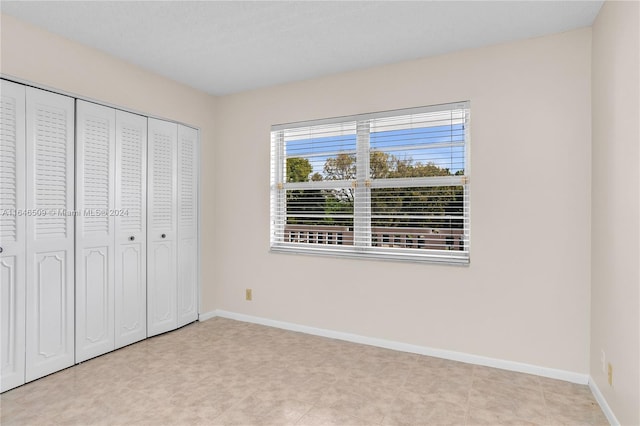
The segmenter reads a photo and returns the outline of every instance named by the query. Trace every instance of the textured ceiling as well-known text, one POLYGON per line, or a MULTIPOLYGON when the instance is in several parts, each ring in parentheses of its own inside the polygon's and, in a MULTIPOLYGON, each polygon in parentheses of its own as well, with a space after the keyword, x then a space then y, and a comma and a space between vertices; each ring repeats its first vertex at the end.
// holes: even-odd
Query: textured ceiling
POLYGON ((375 1, 345 2, 287 1, 221 2, 217 1, 129 2, 104 1, 32 2, 1 0, 0 11, 68 38, 93 47, 170 78, 215 95, 226 94, 423 57, 570 30, 591 25, 601 6, 601 1, 456 2, 446 1, 375 1))

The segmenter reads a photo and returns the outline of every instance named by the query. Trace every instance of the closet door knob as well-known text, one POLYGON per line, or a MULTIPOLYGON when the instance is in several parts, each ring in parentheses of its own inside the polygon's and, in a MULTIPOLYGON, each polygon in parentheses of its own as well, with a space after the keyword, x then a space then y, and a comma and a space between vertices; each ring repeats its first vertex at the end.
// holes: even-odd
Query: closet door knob
POLYGON ((130 241, 134 241, 135 240, 135 236, 130 236, 129 239, 130 241))
POLYGON ((166 238, 166 234, 162 234, 161 237, 162 238, 164 238, 162 239, 166 238))

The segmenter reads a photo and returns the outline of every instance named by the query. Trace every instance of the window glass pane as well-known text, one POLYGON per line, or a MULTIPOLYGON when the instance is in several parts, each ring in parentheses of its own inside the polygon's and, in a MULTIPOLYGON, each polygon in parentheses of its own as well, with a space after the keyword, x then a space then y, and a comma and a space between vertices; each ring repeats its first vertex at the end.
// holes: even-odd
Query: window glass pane
POLYGON ((446 250, 463 250, 464 206, 464 190, 462 186, 442 186, 436 187, 376 188, 371 190, 372 228, 372 245, 379 247, 395 247, 446 250))
POLYGON ((277 251, 328 253, 332 252, 355 257, 369 256, 378 258, 424 260, 442 262, 469 263, 469 188, 466 166, 469 102, 459 102, 452 104, 367 114, 288 125, 280 125, 272 127, 272 247, 277 251))
POLYGON ((353 245, 353 189, 349 188, 330 189, 286 190, 286 203, 287 209, 285 231, 285 242, 293 242, 319 244, 353 245))
POLYGON ((465 148, 464 110, 459 110, 430 113, 408 115, 372 120, 370 137, 371 159, 371 165, 370 174, 372 178, 400 178, 426 176, 445 176, 451 174, 464 174, 465 148))
POLYGON ((350 122, 329 125, 313 126, 284 130, 284 138, 286 161, 286 182, 298 182, 332 180, 349 180, 355 178, 356 162, 356 122, 350 122))

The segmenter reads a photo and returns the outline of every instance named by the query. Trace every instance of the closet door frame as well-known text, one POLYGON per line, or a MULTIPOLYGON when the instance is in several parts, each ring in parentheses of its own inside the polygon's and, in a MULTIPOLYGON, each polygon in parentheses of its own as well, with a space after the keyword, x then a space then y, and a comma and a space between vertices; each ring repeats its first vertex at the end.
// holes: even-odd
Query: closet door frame
POLYGON ((0 126, 3 137, 0 150, 4 158, 0 158, 0 163, 5 169, 0 177, 0 185, 5 192, 13 191, 13 197, 4 195, 0 222, 2 229, 0 233, 0 279, 1 293, 0 320, 1 326, 0 365, 0 393, 25 383, 25 345, 26 331, 25 327, 26 313, 25 297, 26 287, 26 229, 25 216, 18 213, 25 210, 26 148, 26 89, 22 85, 2 80, 2 119, 0 126), (12 176, 5 176, 6 170, 15 170, 12 176), (12 139, 7 140, 8 136, 12 134, 12 139))
MULTIPOLYGON (((9 76, 0 76, 3 85, 14 85, 25 92, 25 130, 25 170, 23 182, 24 203, 22 208, 26 210, 39 209, 39 205, 35 202, 33 184, 37 167, 31 164, 37 149, 34 145, 33 131, 28 128, 34 124, 34 120, 27 117, 26 112, 41 99, 57 99, 61 110, 66 110, 67 157, 65 163, 67 168, 65 212, 71 212, 65 218, 66 234, 58 247, 53 240, 46 241, 39 239, 35 231, 36 217, 23 216, 24 250, 22 271, 25 284, 21 295, 16 293, 18 307, 22 306, 25 315, 16 314, 19 323, 22 318, 24 332, 16 335, 22 338, 24 357, 17 357, 22 360, 24 373, 16 386, 70 366, 77 362, 75 354, 75 290, 76 280, 75 219, 80 213, 75 203, 75 101, 84 101, 111 108, 125 113, 138 115, 147 120, 147 187, 147 226, 150 222, 150 186, 152 181, 150 165, 150 122, 155 121, 177 126, 181 124, 152 116, 143 112, 131 110, 38 84, 31 81, 9 76), (56 310, 56 332, 57 351, 47 351, 47 343, 51 344, 53 339, 46 340, 40 329, 49 327, 46 316, 33 305, 46 294, 41 291, 45 282, 38 282, 38 267, 42 271, 43 266, 46 273, 54 270, 62 274, 57 281, 59 285, 56 289, 60 309, 56 310), (29 102, 29 93, 35 93, 29 102), (21 296, 25 303, 20 302, 21 296)), ((184 127, 196 130, 197 141, 196 145, 197 219, 196 240, 197 254, 196 277, 196 315, 189 318, 197 321, 201 308, 201 251, 199 233, 201 228, 200 143, 200 128, 189 126, 184 127)), ((177 287, 178 261, 178 226, 175 222, 173 232, 175 238, 171 256, 174 260, 173 276, 177 287)), ((149 324, 151 300, 147 286, 146 338, 163 332, 149 324)), ((142 270, 148 277, 151 258, 149 253, 152 237, 147 228, 147 236, 140 239, 146 244, 146 267, 142 270)), ((178 328, 177 288, 171 294, 176 306, 173 323, 166 331, 178 328)), ((177 190, 177 176, 173 176, 174 197, 177 190)), ((3 391, 9 382, 2 375, 3 391)), ((174 151, 174 175, 178 154, 174 151)), ((174 206, 174 220, 177 220, 177 206, 174 206)), ((0 268, 4 257, 0 256, 0 268)), ((0 366, 6 363, 1 359, 0 366)), ((11 251, 5 250, 5 255, 11 251)))

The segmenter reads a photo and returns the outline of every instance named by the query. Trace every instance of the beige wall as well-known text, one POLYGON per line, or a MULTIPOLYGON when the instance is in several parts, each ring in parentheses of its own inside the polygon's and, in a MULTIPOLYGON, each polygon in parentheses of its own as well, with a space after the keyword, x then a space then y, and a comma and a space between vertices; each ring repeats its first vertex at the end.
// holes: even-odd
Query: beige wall
MULTIPOLYGON (((201 129, 202 174, 202 204, 213 205, 213 188, 206 183, 214 180, 213 165, 213 150, 215 98, 191 88, 149 72, 96 50, 68 40, 23 22, 7 15, 1 15, 1 35, 0 68, 1 74, 15 77, 41 85, 144 113, 193 125, 201 129)), ((204 268, 202 274, 204 298, 210 301, 213 297, 212 284, 214 279, 211 268, 204 268)), ((203 210, 202 235, 211 235, 213 222, 212 212, 203 210)), ((202 238, 202 258, 211 257, 213 252, 213 239, 202 238)))
POLYGON ((213 262, 203 265, 206 275, 216 277, 215 296, 204 305, 229 311, 361 335, 515 361, 586 374, 588 370, 589 338, 591 169, 590 28, 556 35, 344 74, 219 98, 216 132, 214 186, 216 195, 214 233, 216 239, 213 262), (457 101, 471 100, 471 266, 463 267, 275 254, 269 253, 269 131, 272 124, 457 101), (244 301, 244 288, 253 287, 253 302, 244 301))
POLYGON ((591 352, 590 373, 619 421, 626 425, 640 425, 640 173, 640 2, 605 2, 593 26, 592 86, 593 96, 592 111, 593 115, 592 282, 591 327, 591 352), (613 366, 613 386, 609 386, 606 374, 602 372, 600 359, 602 349, 613 366))

